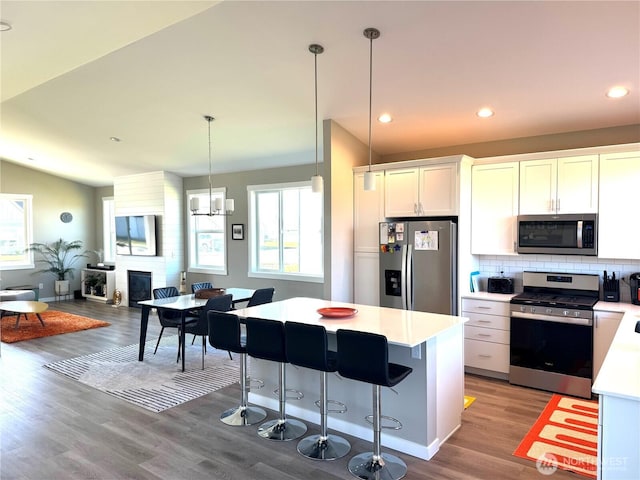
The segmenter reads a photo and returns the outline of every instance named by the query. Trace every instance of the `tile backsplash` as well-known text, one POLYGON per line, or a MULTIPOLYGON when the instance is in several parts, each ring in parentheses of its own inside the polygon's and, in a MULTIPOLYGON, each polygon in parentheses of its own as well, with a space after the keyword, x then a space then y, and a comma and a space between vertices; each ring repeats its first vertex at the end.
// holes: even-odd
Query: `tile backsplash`
POLYGON ((530 255, 506 256, 484 255, 478 256, 480 276, 479 288, 486 292, 487 284, 487 278, 493 276, 499 276, 501 271, 505 276, 514 278, 514 284, 515 292, 521 292, 523 288, 522 281, 522 271, 542 271, 572 273, 595 274, 600 275, 601 295, 602 299, 602 280, 605 269, 609 275, 615 272, 616 278, 620 278, 620 302, 631 302, 630 286, 627 282, 630 274, 640 271, 640 260, 621 260, 603 259, 589 256, 537 255, 530 255))

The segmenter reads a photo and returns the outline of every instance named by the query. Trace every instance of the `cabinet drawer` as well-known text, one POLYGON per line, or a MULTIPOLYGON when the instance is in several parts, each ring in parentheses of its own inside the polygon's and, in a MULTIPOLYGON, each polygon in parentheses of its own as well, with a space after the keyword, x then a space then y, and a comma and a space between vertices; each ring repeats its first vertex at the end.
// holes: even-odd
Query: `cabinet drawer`
POLYGON ((509 317, 510 315, 510 302, 500 302, 484 300, 470 299, 462 299, 462 312, 473 312, 491 315, 499 315, 509 317))
POLYGON ((481 341, 470 339, 465 339, 464 345, 465 355, 465 365, 468 366, 498 372, 505 373, 509 373, 509 345, 481 341))
POLYGON ((465 332, 465 339, 472 339, 481 341, 490 342, 509 345, 510 341, 510 333, 509 331, 494 329, 472 326, 467 324, 464 328, 465 332))
POLYGON ((470 319, 465 325, 481 327, 493 329, 505 330, 510 331, 510 317, 484 314, 463 312, 462 315, 470 319))

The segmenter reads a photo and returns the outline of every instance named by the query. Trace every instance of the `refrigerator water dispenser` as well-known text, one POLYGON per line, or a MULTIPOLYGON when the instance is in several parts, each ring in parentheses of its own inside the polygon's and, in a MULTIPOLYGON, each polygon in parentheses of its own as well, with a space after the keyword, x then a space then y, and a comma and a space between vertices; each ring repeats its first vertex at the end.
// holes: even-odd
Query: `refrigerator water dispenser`
POLYGON ((402 292, 401 291, 402 288, 401 281, 402 272, 399 270, 385 270, 385 294, 387 295, 400 297, 402 292))

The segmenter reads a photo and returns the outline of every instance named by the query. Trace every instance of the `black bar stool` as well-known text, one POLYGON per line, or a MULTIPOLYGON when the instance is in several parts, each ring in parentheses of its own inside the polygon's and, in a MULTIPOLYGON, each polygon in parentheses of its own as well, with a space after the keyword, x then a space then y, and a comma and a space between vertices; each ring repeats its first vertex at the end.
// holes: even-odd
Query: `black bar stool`
MULTIPOLYGON (((306 425, 299 420, 286 418, 285 408, 286 404, 286 382, 285 369, 287 361, 286 353, 284 323, 278 321, 248 317, 246 321, 247 337, 246 351, 251 357, 279 362, 279 384, 278 388, 279 406, 279 418, 264 423, 258 429, 258 435, 271 440, 286 441, 295 439, 303 435, 307 429, 306 425)), ((299 393, 297 398, 301 398, 303 394, 299 393)))
POLYGON ((286 322, 285 326, 287 359, 291 364, 316 370, 321 372, 320 396, 319 402, 321 421, 321 433, 303 438, 298 444, 297 449, 299 453, 308 458, 322 460, 332 460, 342 457, 348 453, 351 447, 348 441, 342 437, 335 435, 328 435, 327 431, 328 397, 327 392, 328 372, 337 372, 337 353, 328 349, 328 345, 326 329, 320 325, 312 325, 295 322, 286 322))
POLYGON ((238 316, 234 314, 212 311, 207 312, 208 322, 208 336, 210 345, 215 348, 225 350, 239 354, 240 358, 240 375, 241 401, 239 406, 227 410, 221 414, 220 420, 230 426, 243 426, 255 424, 265 419, 267 415, 265 410, 261 408, 247 405, 247 395, 248 389, 246 373, 247 363, 247 351, 241 333, 240 322, 238 316))
POLYGON ((381 452, 381 419, 385 418, 395 422, 398 426, 389 428, 400 429, 401 425, 399 421, 391 417, 382 417, 381 412, 381 386, 392 387, 404 379, 412 372, 412 368, 388 362, 388 346, 386 337, 381 335, 350 330, 337 329, 338 365, 338 371, 343 377, 373 384, 373 413, 372 418, 374 438, 373 443, 373 451, 359 454, 351 458, 348 465, 349 472, 360 479, 382 480, 398 480, 406 475, 407 465, 397 456, 381 452))

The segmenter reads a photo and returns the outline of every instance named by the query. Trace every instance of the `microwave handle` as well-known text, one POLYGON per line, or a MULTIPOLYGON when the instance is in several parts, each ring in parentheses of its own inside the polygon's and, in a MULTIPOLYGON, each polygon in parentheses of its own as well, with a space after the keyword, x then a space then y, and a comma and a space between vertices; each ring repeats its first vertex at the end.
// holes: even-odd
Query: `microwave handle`
POLYGON ((583 248, 583 237, 582 239, 583 231, 583 222, 584 221, 580 220, 577 223, 577 247, 579 248, 583 248))

